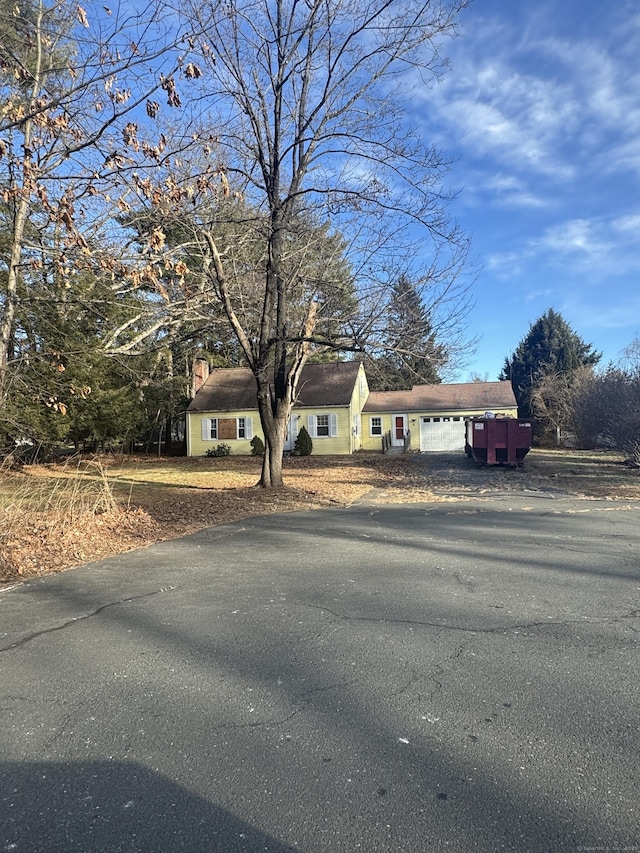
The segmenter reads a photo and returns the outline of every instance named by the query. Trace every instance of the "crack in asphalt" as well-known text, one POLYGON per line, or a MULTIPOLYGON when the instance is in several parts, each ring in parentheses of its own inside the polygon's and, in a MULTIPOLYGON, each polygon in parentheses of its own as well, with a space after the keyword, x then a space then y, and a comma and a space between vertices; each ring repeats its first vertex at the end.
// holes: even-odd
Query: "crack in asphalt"
POLYGON ((443 684, 435 675, 443 677, 446 671, 446 665, 457 659, 462 655, 466 648, 466 645, 462 645, 444 659, 436 664, 434 668, 428 677, 435 685, 435 689, 431 691, 429 698, 433 699, 435 693, 443 690, 443 684))
POLYGON ((488 628, 482 627, 468 627, 451 625, 446 623, 411 619, 405 619, 351 615, 338 612, 326 606, 306 603, 301 603, 306 607, 329 613, 336 618, 348 621, 372 622, 378 624, 392 624, 425 627, 471 634, 487 634, 506 633, 519 630, 552 627, 557 627, 576 624, 583 625, 605 624, 640 618, 640 609, 633 610, 626 614, 601 617, 583 617, 574 619, 554 620, 539 622, 519 623, 488 628))
MULTIPOLYGON (((380 617, 358 616, 341 613, 326 606, 301 602, 302 606, 326 612, 341 620, 350 621, 372 622, 379 624, 405 624, 473 634, 484 634, 505 633, 510 631, 578 624, 603 624, 640 618, 640 608, 633 609, 626 614, 614 616, 559 620, 541 622, 519 623, 489 628, 456 626, 445 623, 421 620, 380 617)), ((0 647, 0 653, 16 650, 39 638, 81 623, 98 615, 109 608, 128 603, 153 597, 160 594, 178 589, 178 585, 165 587, 146 593, 121 599, 104 604, 85 614, 71 618, 60 624, 27 635, 9 645, 0 647)), ((475 592, 474 584, 461 578, 457 572, 452 575, 457 582, 475 592)), ((630 625, 631 631, 638 632, 636 628, 630 625)))
POLYGON ((56 726, 56 730, 52 734, 41 746, 40 749, 44 751, 50 748, 56 741, 67 733, 67 724, 84 708, 87 703, 87 700, 83 700, 79 702, 60 719, 56 726))
POLYGON ((337 689, 350 687, 357 683, 356 679, 338 682, 322 687, 313 688, 300 694, 297 700, 298 707, 295 707, 290 713, 283 717, 275 719, 259 720, 243 723, 225 723, 212 727, 211 731, 252 729, 274 727, 284 725, 305 709, 309 705, 312 696, 319 694, 326 693, 337 689))
POLYGON ((40 637, 63 630, 74 625, 81 623, 98 615, 102 612, 112 607, 152 597, 179 588, 176 586, 160 588, 151 592, 129 597, 106 603, 85 614, 71 618, 60 624, 38 631, 33 632, 6 646, 0 647, 0 653, 11 651, 22 647, 40 637))
POLYGON ((458 584, 470 590, 470 592, 475 593, 475 585, 472 581, 464 579, 460 574, 460 573, 456 571, 453 574, 454 579, 456 580, 458 584))

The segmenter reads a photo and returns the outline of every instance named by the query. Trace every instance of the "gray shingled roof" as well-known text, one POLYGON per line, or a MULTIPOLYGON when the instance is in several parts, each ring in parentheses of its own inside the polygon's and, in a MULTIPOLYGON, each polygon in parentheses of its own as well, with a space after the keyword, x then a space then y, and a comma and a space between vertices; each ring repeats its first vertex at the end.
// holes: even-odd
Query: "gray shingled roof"
POLYGON ((363 410, 367 413, 377 412, 442 411, 459 411, 476 410, 491 411, 514 407, 517 405, 510 381, 423 385, 414 386, 411 391, 371 392, 363 410))
MULTIPOLYGON (((346 406, 350 403, 359 368, 359 362, 338 362, 334 363, 308 364, 304 367, 299 384, 296 405, 308 407, 346 406)), ((256 410, 256 382, 249 368, 222 368, 212 370, 208 378, 187 409, 190 412, 211 412, 256 410)))

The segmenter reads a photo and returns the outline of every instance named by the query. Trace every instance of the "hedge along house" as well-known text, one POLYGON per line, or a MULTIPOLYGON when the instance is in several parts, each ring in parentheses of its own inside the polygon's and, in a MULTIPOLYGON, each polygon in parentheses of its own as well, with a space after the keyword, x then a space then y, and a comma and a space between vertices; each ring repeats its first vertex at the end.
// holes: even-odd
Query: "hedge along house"
POLYGON ((490 412, 498 416, 517 417, 517 404, 510 381, 428 385, 418 385, 407 391, 371 392, 362 412, 362 448, 370 450, 380 450, 384 438, 384 445, 401 449, 425 452, 434 451, 463 451, 465 446, 465 421, 470 418, 480 416, 490 412))
MULTIPOLYGON (((290 418, 285 449, 291 451, 303 424, 313 439, 313 455, 349 454, 361 448, 361 412, 369 393, 364 367, 358 362, 306 364, 301 375, 295 404, 290 418)), ((232 454, 251 454, 251 438, 257 435, 264 442, 257 406, 255 378, 248 368, 223 368, 213 370, 196 392, 186 414, 187 456, 202 456, 219 444, 227 444, 232 454)))

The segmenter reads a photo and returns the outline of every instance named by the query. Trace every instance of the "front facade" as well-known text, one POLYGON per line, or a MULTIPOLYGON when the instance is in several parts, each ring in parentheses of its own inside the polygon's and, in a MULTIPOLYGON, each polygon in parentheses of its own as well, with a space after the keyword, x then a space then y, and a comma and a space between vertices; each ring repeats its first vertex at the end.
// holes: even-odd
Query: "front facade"
MULTIPOLYGON (((313 440, 313 455, 346 455, 361 449, 381 451, 384 439, 387 445, 419 452, 464 450, 465 422, 470 418, 484 415, 488 411, 498 416, 517 417, 517 406, 510 382, 470 383, 414 386, 411 391, 369 392, 364 366, 355 361, 306 365, 302 373, 296 400, 289 423, 285 450, 292 451, 300 428, 304 425, 313 440)), ((187 452, 189 456, 202 456, 219 444, 226 444, 234 455, 251 454, 251 439, 256 435, 264 440, 257 408, 255 379, 247 368, 214 369, 195 396, 187 411, 187 452)))
MULTIPOLYGON (((285 450, 292 451, 300 429, 304 425, 313 440, 313 455, 345 455, 361 448, 361 412, 369 393, 364 367, 356 362, 307 364, 302 372, 295 403, 288 426, 285 450)), ((245 368, 214 369, 195 396, 187 411, 187 455, 200 457, 221 443, 228 445, 232 454, 251 454, 251 438, 256 435, 265 442, 256 403, 256 385, 252 372, 245 368)))

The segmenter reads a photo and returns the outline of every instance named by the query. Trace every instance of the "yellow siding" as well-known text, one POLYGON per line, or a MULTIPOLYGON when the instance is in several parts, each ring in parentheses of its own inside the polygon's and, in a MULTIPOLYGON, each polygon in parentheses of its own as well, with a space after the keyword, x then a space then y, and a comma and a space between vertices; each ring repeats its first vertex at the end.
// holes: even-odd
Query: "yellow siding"
POLYGON ((188 456, 203 456, 211 449, 222 443, 226 444, 230 447, 232 455, 251 455, 251 449, 250 439, 231 439, 223 438, 216 440, 202 440, 202 420, 216 417, 221 419, 252 418, 253 436, 258 435, 264 442, 258 411, 237 411, 235 412, 211 413, 202 413, 192 412, 187 414, 188 446, 188 456))
MULTIPOLYGON (((202 440, 202 420, 216 417, 233 419, 243 417, 252 417, 253 435, 258 435, 264 443, 264 437, 257 411, 237 411, 220 413, 187 413, 188 456, 202 456, 222 442, 230 447, 232 455, 249 455, 252 450, 250 440, 221 438, 217 440, 202 440)), ((295 408, 292 414, 292 420, 298 418, 295 431, 296 436, 303 424, 307 428, 309 415, 336 414, 338 435, 334 437, 313 437, 313 455, 343 455, 352 453, 351 430, 351 411, 345 407, 329 407, 327 408, 295 408)))
MULTIPOLYGON (((486 409, 474 409, 461 411, 430 411, 403 413, 408 415, 408 427, 411 433, 410 444, 410 450, 420 451, 420 421, 422 417, 462 417, 467 418, 484 416, 486 409)), ((362 449, 367 450, 382 450, 382 436, 370 436, 370 423, 371 417, 382 417, 382 435, 392 429, 392 415, 397 414, 402 414, 401 410, 390 413, 362 413, 362 449)), ((517 418, 517 407, 492 412, 497 415, 517 418)))
POLYGON ((350 407, 350 425, 351 439, 350 452, 361 449, 365 438, 365 416, 361 416, 359 420, 360 429, 358 434, 355 433, 355 416, 360 415, 368 397, 369 391, 366 375, 364 368, 361 364, 354 387, 350 407))
POLYGON ((347 455, 351 453, 350 410, 346 407, 339 407, 315 408, 294 408, 292 418, 298 417, 296 435, 302 426, 308 429, 308 415, 324 415, 335 414, 337 418, 337 437, 312 437, 313 446, 312 455, 347 455))
POLYGON ((382 436, 392 429, 392 413, 362 413, 362 449, 380 451, 382 450, 382 436), (371 436, 371 417, 380 417, 382 420, 382 435, 371 436))

